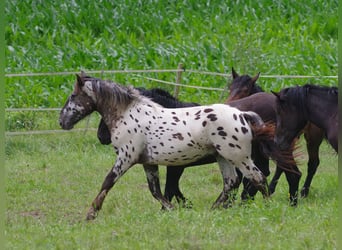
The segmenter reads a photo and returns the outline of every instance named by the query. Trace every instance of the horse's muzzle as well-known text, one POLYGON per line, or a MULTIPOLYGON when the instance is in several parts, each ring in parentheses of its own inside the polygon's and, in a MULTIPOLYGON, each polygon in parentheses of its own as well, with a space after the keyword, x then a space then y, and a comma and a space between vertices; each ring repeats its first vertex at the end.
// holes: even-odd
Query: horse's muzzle
POLYGON ((68 122, 64 122, 60 120, 59 123, 62 129, 65 130, 71 130, 74 126, 71 124, 66 123, 68 122))

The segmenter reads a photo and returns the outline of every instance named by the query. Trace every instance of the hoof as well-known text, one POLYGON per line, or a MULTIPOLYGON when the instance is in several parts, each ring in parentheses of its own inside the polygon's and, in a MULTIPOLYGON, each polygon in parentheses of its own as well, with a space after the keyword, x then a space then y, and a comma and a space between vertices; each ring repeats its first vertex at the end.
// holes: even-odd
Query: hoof
POLYGON ((174 206, 170 203, 168 204, 162 204, 162 206, 161 210, 166 211, 170 211, 174 209, 174 206))
POLYGON ((301 196, 302 198, 306 198, 307 197, 309 193, 309 189, 307 188, 302 188, 301 192, 301 196))
POLYGON ((182 208, 191 209, 193 208, 193 203, 189 200, 185 198, 182 202, 178 202, 180 203, 182 208))
POLYGON ((298 198, 296 197, 291 197, 289 202, 291 207, 297 207, 298 203, 298 198))
POLYGON ((225 209, 229 209, 229 208, 233 207, 233 201, 228 201, 224 203, 223 203, 222 207, 225 209))
POLYGON ((94 220, 96 218, 97 214, 95 211, 96 210, 92 207, 91 207, 88 212, 86 218, 87 221, 94 220))

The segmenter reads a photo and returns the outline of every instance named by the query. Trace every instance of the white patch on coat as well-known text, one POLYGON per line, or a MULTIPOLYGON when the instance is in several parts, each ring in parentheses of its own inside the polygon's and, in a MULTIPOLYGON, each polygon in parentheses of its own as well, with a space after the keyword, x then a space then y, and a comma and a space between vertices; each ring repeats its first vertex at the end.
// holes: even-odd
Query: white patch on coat
POLYGON ((96 101, 96 96, 93 90, 92 83, 91 81, 85 81, 84 86, 82 88, 85 93, 90 97, 94 100, 92 101, 96 101))
POLYGON ((70 116, 74 115, 75 111, 82 112, 84 109, 84 107, 79 105, 77 105, 73 102, 69 102, 65 109, 63 109, 63 114, 66 115, 70 116))

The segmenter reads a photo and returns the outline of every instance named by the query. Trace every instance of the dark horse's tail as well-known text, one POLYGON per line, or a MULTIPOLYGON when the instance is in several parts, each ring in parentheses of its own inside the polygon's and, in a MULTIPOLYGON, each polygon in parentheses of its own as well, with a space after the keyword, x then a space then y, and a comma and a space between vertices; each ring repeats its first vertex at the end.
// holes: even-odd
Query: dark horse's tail
POLYGON ((293 152, 295 149, 295 143, 289 148, 285 150, 282 150, 275 144, 274 139, 275 131, 275 127, 274 123, 264 123, 260 116, 253 112, 244 112, 244 116, 248 123, 249 123, 253 133, 253 142, 257 142, 261 147, 263 153, 268 157, 277 162, 277 166, 286 171, 301 175, 301 173, 296 170, 296 163, 294 159, 293 152))

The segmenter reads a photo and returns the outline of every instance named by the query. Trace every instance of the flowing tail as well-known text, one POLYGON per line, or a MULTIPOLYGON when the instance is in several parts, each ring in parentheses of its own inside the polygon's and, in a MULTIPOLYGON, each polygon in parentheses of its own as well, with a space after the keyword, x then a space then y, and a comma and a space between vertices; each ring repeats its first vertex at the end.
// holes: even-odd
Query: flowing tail
POLYGON ((301 174, 296 166, 297 165, 294 157, 293 153, 296 147, 294 142, 291 147, 285 150, 281 150, 274 142, 275 130, 275 124, 270 122, 264 123, 260 116, 254 112, 248 111, 250 112, 244 112, 244 116, 247 121, 252 129, 253 137, 253 142, 257 142, 262 147, 262 151, 266 156, 270 158, 274 161, 276 161, 278 167, 279 167, 285 171, 293 173, 298 175, 302 175, 301 174))

